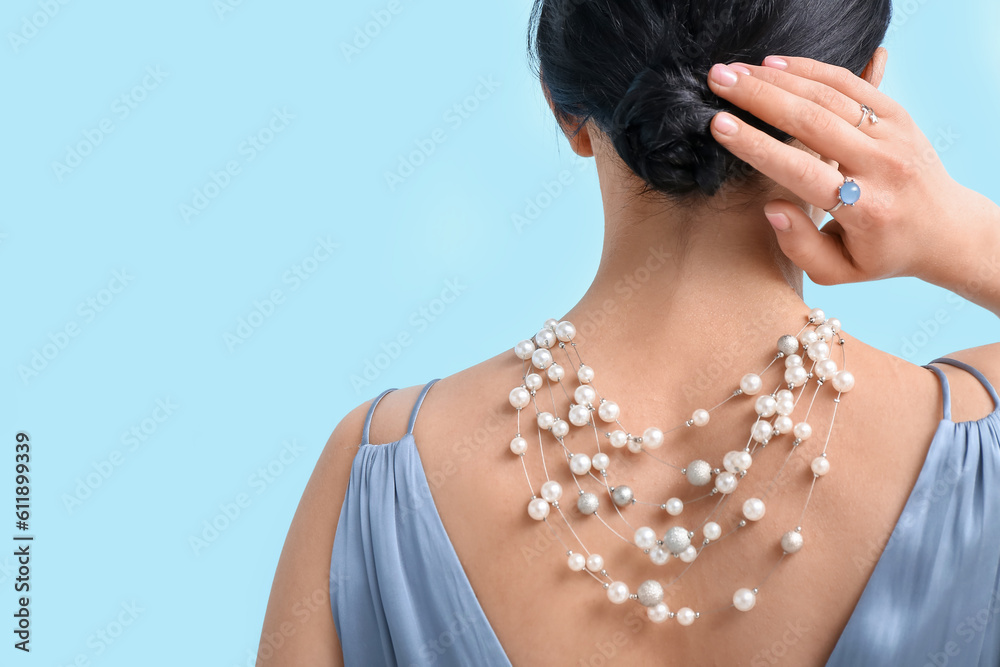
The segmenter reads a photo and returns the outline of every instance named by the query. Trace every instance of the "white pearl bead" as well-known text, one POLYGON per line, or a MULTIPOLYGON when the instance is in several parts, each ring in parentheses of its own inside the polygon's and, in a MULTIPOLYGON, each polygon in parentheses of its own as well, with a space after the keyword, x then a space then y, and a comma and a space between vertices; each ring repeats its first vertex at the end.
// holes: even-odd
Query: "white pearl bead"
MULTIPOLYGON (((776 411, 779 415, 786 416, 791 414, 794 410, 795 404, 793 400, 777 400, 776 411)), ((782 431, 786 431, 786 429, 782 429, 782 431)))
POLYGON ((635 439, 630 439, 627 443, 627 447, 630 452, 636 453, 640 453, 643 448, 643 443, 635 439))
POLYGON ((806 422, 800 422, 795 425, 793 431, 795 438, 804 441, 811 437, 813 431, 811 426, 806 422))
POLYGON ((604 567, 604 560, 602 556, 593 552, 586 558, 586 568, 592 572, 600 572, 604 567))
POLYGON ((587 454, 579 453, 572 456, 569 463, 569 466, 572 472, 576 475, 585 475, 590 471, 592 463, 590 458, 587 454))
POLYGON ((711 481, 712 471, 711 465, 706 461, 698 459, 693 461, 686 466, 686 476, 689 482, 695 486, 703 486, 707 484, 711 481))
POLYGON ((616 604, 621 604, 629 599, 630 591, 628 586, 625 582, 619 581, 615 581, 610 584, 607 590, 607 594, 610 601, 616 604))
POLYGON ((733 492, 736 488, 738 484, 738 480, 734 474, 727 471, 716 476, 715 487, 721 494, 728 494, 733 492))
POLYGON ((740 388, 745 395, 756 395, 761 390, 763 385, 760 377, 756 374, 752 373, 748 373, 741 378, 740 383, 740 388))
POLYGON ((557 324, 555 328, 555 334, 559 341, 565 342, 569 342, 576 336, 576 329, 574 325, 568 321, 562 321, 557 324))
POLYGON ((582 553, 571 553, 568 558, 568 566, 573 571, 582 571, 584 568, 586 563, 586 559, 582 553))
POLYGON ((800 335, 799 339, 803 346, 803 347, 807 347, 812 344, 818 340, 818 336, 815 331, 810 329, 804 332, 800 335))
POLYGON ((842 370, 833 375, 833 388, 839 392, 847 392, 854 388, 855 384, 855 379, 852 373, 846 370, 842 370))
POLYGON ((543 381, 541 375, 532 372, 526 375, 525 380, 525 385, 528 389, 532 391, 536 391, 541 388, 543 381))
POLYGON ((555 333, 550 329, 546 328, 539 331, 534 338, 535 344, 540 348, 552 348, 556 341, 555 333))
POLYGON ((784 401, 790 401, 794 402, 794 394, 788 389, 780 389, 775 395, 776 400, 780 403, 784 401))
POLYGON ((541 495, 544 500, 550 503, 556 502, 561 498, 563 491, 561 485, 557 482, 553 480, 548 480, 541 487, 541 495))
POLYGON ((527 389, 523 387, 516 387, 509 392, 509 403, 515 408, 520 409, 526 407, 531 400, 531 396, 527 389))
POLYGON ((554 382, 558 382, 562 380, 565 376, 565 372, 562 366, 557 363, 553 363, 548 367, 547 371, 547 375, 550 380, 554 382))
POLYGON ((661 602, 651 607, 647 608, 647 615, 650 621, 657 623, 661 623, 668 619, 669 613, 669 608, 665 603, 661 602))
POLYGON ((837 371, 837 363, 831 359, 827 358, 817 362, 815 369, 816 374, 821 378, 825 380, 834 376, 837 371))
POLYGON ((547 329, 554 330, 559 321, 553 318, 549 318, 543 323, 543 328, 547 329))
POLYGON ((556 419, 551 426, 551 433, 557 438, 564 438, 570 430, 568 422, 561 419, 556 419))
POLYGON ((672 497, 665 504, 667 513, 673 516, 679 515, 683 512, 684 504, 680 498, 672 497))
POLYGON ((656 449, 663 445, 664 437, 663 432, 658 427, 649 427, 644 432, 642 438, 642 446, 648 449, 656 449))
POLYGON ((807 352, 808 357, 812 360, 817 362, 829 358, 830 354, 830 349, 828 344, 823 341, 818 341, 812 344, 811 344, 807 352))
POLYGON ((828 473, 830 469, 830 465, 829 461, 826 457, 820 456, 815 458, 814 458, 811 464, 811 470, 815 475, 822 476, 828 473))
POLYGON ((705 538, 713 541, 719 539, 722 533, 721 527, 717 522, 711 521, 704 524, 703 531, 705 538))
POLYGON ((818 325, 823 324, 826 320, 826 316, 824 310, 817 308, 811 310, 809 317, 812 321, 812 323, 818 325))
POLYGON ((707 410, 703 409, 698 409, 693 412, 692 417, 692 421, 694 425, 699 427, 704 426, 708 424, 710 420, 710 414, 707 410))
POLYGON ((793 426, 793 420, 789 417, 785 415, 781 415, 776 418, 773 424, 775 433, 786 433, 790 432, 793 426))
POLYGON ((669 551, 659 546, 655 546, 650 551, 649 556, 652 563, 656 565, 664 565, 669 559, 671 555, 669 551))
POLYGON ((839 332, 841 328, 841 321, 836 318, 831 318, 826 321, 826 323, 833 331, 835 333, 839 332))
POLYGON ((751 427, 751 436, 756 441, 762 443, 768 440, 772 433, 772 426, 769 421, 759 420, 751 427))
POLYGON ((594 370, 590 366, 582 365, 577 371, 577 375, 578 379, 581 384, 587 384, 593 381, 594 377, 594 370))
POLYGON ((634 541, 635 545, 642 549, 651 549, 656 543, 656 534, 654 530, 646 525, 637 529, 634 534, 634 541))
POLYGON ((808 377, 806 369, 800 366, 787 368, 784 375, 785 382, 792 386, 801 386, 807 381, 808 377))
POLYGON ((832 327, 828 324, 824 324, 816 329, 817 336, 822 340, 828 341, 832 340, 833 336, 833 331, 832 327))
POLYGON ((551 354, 547 349, 539 348, 532 353, 531 359, 534 366, 540 369, 545 369, 552 363, 553 359, 551 354))
POLYGON ((536 419, 537 424, 540 429, 545 430, 550 429, 555 421, 555 416, 546 411, 538 412, 536 419))
POLYGON ((798 367, 803 365, 803 361, 802 357, 797 354, 787 356, 785 360, 785 364, 786 368, 798 367))
POLYGON ((758 397, 755 403, 755 409, 758 415, 765 418, 771 417, 775 414, 777 407, 777 401, 770 395, 766 394, 758 397))
POLYGON ((598 414, 601 419, 606 422, 614 422, 619 416, 620 411, 618 405, 612 401, 606 400, 600 404, 598 408, 598 414))
POLYGON ((571 423, 579 427, 584 426, 590 422, 590 411, 587 407, 580 405, 574 405, 570 408, 568 416, 571 423))
POLYGON ((540 521, 544 519, 548 516, 550 506, 548 502, 541 498, 533 498, 528 505, 528 512, 530 517, 540 521))
POLYGON ((749 468, 752 463, 752 457, 749 452, 742 450, 734 450, 729 452, 724 456, 723 463, 725 469, 732 473, 738 473, 749 468))
POLYGON ((617 430, 612 432, 609 438, 611 445, 616 448, 622 448, 628 443, 629 439, 627 433, 622 430, 617 430))
POLYGON ((530 359, 535 349, 535 345, 533 341, 529 339, 525 339, 516 344, 514 348, 514 351, 517 357, 523 360, 530 359))
POLYGON ((528 444, 525 438, 518 436, 510 440, 510 448, 511 452, 517 455, 521 455, 526 452, 528 444))
POLYGON ((610 459, 608 455, 602 452, 593 455, 591 463, 593 468, 599 471, 602 471, 607 469, 610 463, 610 459))
POLYGON ((758 498, 749 498, 743 503, 742 512, 746 519, 752 521, 757 521, 763 518, 766 510, 764 502, 758 498))
POLYGON ((755 606, 756 600, 756 596, 751 589, 741 588, 734 593, 733 602, 735 608, 741 611, 749 611, 755 606))
POLYGON ((698 556, 698 552, 696 548, 692 545, 688 545, 685 549, 680 552, 679 558, 682 562, 689 563, 693 562, 698 556))
POLYGON ((691 609, 687 607, 679 608, 676 613, 675 618, 680 625, 685 626, 690 626, 695 621, 695 612, 691 609))
POLYGON ((574 398, 577 404, 587 406, 591 405, 596 398, 596 393, 594 389, 588 385, 579 385, 574 391, 574 398))
POLYGON ((793 530, 785 533, 781 539, 781 546, 784 551, 788 553, 796 553, 802 548, 804 540, 801 533, 793 530))

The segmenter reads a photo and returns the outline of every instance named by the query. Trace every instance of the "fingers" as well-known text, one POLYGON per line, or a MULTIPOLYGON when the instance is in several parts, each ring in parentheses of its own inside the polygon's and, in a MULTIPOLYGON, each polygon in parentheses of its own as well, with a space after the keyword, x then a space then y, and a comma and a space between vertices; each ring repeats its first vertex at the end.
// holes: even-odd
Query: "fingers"
POLYGON ((785 200, 775 200, 764 206, 765 214, 775 231, 778 242, 783 253, 808 275, 816 284, 827 285, 848 282, 860 279, 858 270, 850 259, 839 235, 826 233, 817 229, 812 220, 796 205, 785 200))
MULTIPOLYGON (((804 200, 828 210, 838 202, 837 191, 843 183, 843 177, 837 169, 802 150, 779 141, 728 113, 720 112, 711 123, 711 132, 718 142, 739 158, 804 200)), ((846 207, 837 212, 847 211, 846 207)))
POLYGON ((843 117, 809 99, 803 97, 751 75, 739 75, 726 65, 716 64, 709 73, 709 84, 713 92, 773 126, 785 131, 819 154, 832 159, 854 171, 863 165, 856 164, 858 156, 870 155, 873 140, 845 121, 843 117))
POLYGON ((806 58, 778 56, 769 56, 763 61, 764 66, 824 84, 838 91, 861 104, 866 104, 874 108, 879 115, 888 118, 897 116, 901 108, 894 100, 880 91, 874 86, 845 68, 835 66, 806 58))

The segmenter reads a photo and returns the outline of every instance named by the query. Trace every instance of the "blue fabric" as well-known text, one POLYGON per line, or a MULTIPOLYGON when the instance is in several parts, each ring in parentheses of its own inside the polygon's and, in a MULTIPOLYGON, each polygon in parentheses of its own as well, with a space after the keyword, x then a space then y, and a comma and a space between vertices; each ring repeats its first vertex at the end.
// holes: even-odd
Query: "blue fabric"
MULTIPOLYGON (((978 377, 993 398, 995 410, 980 421, 951 422, 950 387, 941 369, 927 365, 941 380, 944 410, 915 485, 855 609, 828 660, 827 667, 867 666, 963 667, 1000 665, 1000 440, 1000 396, 979 371, 957 360, 940 358, 930 362, 955 365, 978 377)), ((507 665, 511 664, 485 616, 436 511, 412 433, 418 408, 435 378, 424 387, 411 414, 407 433, 397 442, 374 446, 368 442, 368 427, 377 402, 394 388, 380 393, 369 410, 335 536, 330 580, 333 615, 347 665, 507 665)))

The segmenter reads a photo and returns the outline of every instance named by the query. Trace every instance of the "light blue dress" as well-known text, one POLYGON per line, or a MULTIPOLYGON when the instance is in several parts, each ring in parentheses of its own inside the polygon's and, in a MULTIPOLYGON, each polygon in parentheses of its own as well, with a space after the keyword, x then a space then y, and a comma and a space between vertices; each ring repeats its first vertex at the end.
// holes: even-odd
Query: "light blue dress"
MULTIPOLYGON (((910 666, 963 667, 1000 665, 1000 494, 1000 396, 979 371, 957 360, 939 358, 930 363, 947 363, 966 370, 982 382, 994 401, 994 412, 977 421, 952 422, 949 381, 937 367, 926 365, 941 378, 944 411, 915 485, 855 609, 828 660, 827 667, 910 666)), ((347 667, 380 665, 495 666, 511 665, 480 605, 438 515, 412 434, 419 406, 436 379, 425 384, 412 411, 406 434, 397 442, 375 445, 369 443, 369 425, 376 405, 392 388, 377 395, 368 412, 335 535, 330 574, 332 612, 347 667)))

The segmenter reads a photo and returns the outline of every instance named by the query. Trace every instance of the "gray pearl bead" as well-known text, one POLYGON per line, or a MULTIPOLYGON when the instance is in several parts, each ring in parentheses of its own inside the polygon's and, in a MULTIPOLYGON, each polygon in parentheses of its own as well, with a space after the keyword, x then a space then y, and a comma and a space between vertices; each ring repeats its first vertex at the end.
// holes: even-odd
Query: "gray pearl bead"
POLYGON ((631 504, 633 500, 634 496, 633 490, 628 485, 620 485, 615 487, 612 493, 613 502, 619 507, 623 507, 631 504))
POLYGON ((799 342, 794 336, 786 334, 780 337, 777 344, 778 351, 782 352, 786 357, 796 353, 799 347, 799 342))
POLYGON ((685 549, 690 545, 690 538, 686 529, 676 525, 668 530, 664 537, 664 546, 672 553, 679 553, 685 549))
POLYGON ((578 497, 577 506, 581 513, 588 515, 596 513, 599 505, 599 500, 596 494, 590 493, 584 493, 578 497))
POLYGON ((788 531, 781 537, 781 546, 784 551, 790 553, 796 553, 802 548, 804 541, 802 536, 799 532, 793 531, 788 531))
POLYGON ((637 590, 637 599, 643 606, 650 607, 654 606, 662 602, 664 595, 664 591, 662 585, 655 580, 647 580, 640 584, 637 590))
POLYGON ((712 477, 712 467, 707 461, 701 460, 694 460, 686 468, 686 475, 689 482, 695 486, 703 486, 709 483, 712 477))

